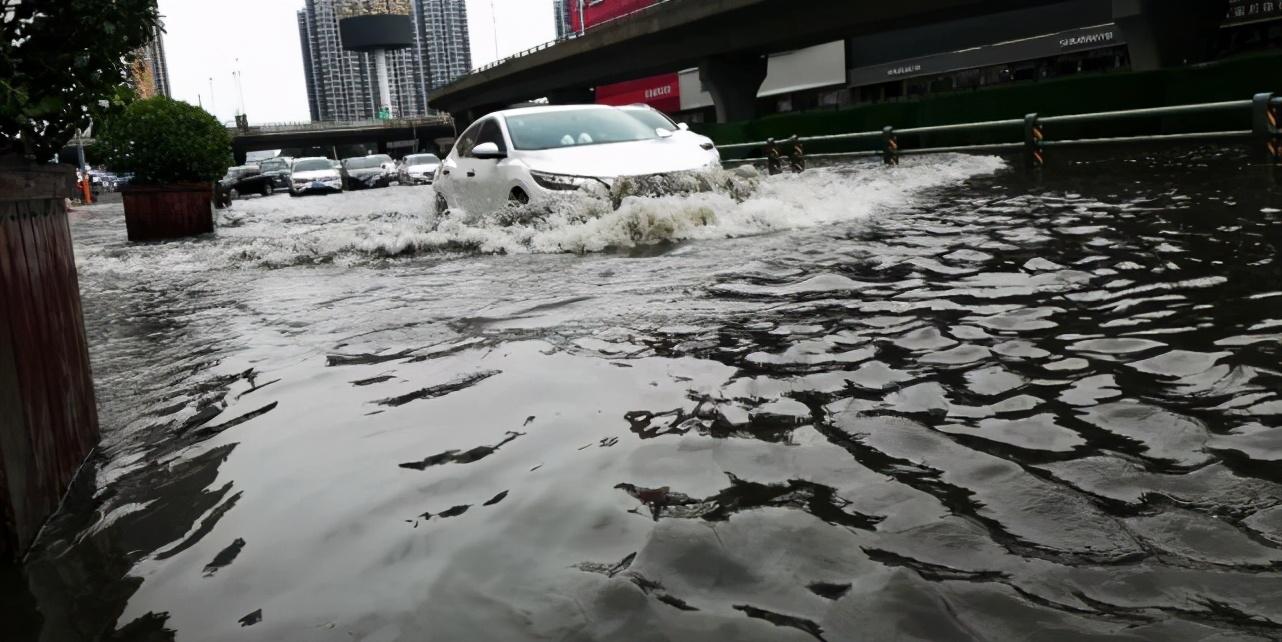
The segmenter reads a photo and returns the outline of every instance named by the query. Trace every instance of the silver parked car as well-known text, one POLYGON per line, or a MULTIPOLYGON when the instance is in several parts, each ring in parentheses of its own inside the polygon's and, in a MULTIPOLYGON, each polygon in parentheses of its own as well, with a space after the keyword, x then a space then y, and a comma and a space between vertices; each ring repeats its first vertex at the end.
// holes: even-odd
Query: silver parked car
POLYGON ((406 157, 400 165, 398 172, 398 180, 401 185, 433 184, 435 174, 441 163, 440 158, 433 154, 415 154, 406 157))

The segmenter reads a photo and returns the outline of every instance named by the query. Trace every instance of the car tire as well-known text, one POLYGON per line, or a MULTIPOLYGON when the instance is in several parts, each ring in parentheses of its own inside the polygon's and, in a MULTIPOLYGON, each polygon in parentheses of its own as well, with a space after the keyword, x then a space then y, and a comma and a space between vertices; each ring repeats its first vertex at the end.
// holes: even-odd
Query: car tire
POLYGON ((447 215, 449 210, 449 206, 445 197, 438 193, 435 199, 435 209, 437 217, 442 217, 447 215))
POLYGON ((270 184, 265 185, 260 194, 265 197, 272 195, 274 191, 274 187, 270 184))
POLYGON ((508 197, 508 203, 516 205, 527 205, 529 202, 529 196, 524 190, 518 187, 519 188, 513 188, 508 197))
POLYGON ((290 190, 290 196, 295 198, 300 197, 301 197, 301 194, 292 190, 290 190))

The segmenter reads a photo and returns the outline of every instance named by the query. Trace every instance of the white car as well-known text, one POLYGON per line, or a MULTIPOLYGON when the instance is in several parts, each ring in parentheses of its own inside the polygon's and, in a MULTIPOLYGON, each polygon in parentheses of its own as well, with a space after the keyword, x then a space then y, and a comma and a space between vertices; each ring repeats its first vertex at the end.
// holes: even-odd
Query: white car
POLYGON ((687 139, 694 144, 702 146, 706 149, 710 148, 715 149, 715 145, 711 139, 691 131, 686 123, 676 123, 665 114, 644 103, 639 103, 619 108, 640 120, 649 126, 658 129, 666 129, 673 132, 674 137, 687 139))
POLYGON ((431 184, 441 163, 440 158, 433 154, 416 154, 405 157, 398 171, 398 182, 403 185, 431 184))
POLYGON ((292 163, 289 179, 289 187, 291 196, 301 196, 306 193, 317 192, 327 193, 334 192, 341 192, 343 188, 340 170, 334 167, 333 161, 321 157, 298 158, 292 163))
POLYGON ((600 105, 528 107, 495 112, 475 122, 459 138, 449 155, 444 159, 435 179, 437 213, 441 215, 454 208, 476 215, 496 211, 510 203, 524 204, 549 201, 556 195, 583 189, 609 191, 617 179, 624 177, 647 177, 720 168, 720 155, 711 141, 676 134, 681 128, 654 127, 622 108, 600 105))

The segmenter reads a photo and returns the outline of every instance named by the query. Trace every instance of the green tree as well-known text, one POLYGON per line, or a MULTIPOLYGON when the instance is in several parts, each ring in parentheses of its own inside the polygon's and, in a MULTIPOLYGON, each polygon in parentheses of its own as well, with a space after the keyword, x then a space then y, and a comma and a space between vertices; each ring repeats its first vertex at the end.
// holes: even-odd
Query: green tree
POLYGON ((107 165, 115 170, 135 173, 133 183, 156 185, 190 182, 208 182, 221 178, 232 161, 230 137, 225 127, 212 115, 200 108, 164 97, 156 97, 133 102, 121 113, 110 118, 96 132, 101 152, 107 165))
POLYGON ((126 105, 134 94, 127 82, 131 54, 149 41, 159 22, 155 0, 0 0, 0 155, 16 154, 38 162, 49 161, 76 133, 126 105))

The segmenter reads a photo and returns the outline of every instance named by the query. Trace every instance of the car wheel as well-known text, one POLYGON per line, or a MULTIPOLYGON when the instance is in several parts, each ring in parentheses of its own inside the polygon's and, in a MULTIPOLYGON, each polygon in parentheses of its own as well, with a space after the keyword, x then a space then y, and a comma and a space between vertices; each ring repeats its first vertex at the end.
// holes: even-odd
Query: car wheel
POLYGON ((529 197, 527 193, 520 188, 515 188, 510 192, 508 200, 510 204, 525 205, 529 203, 529 197))
POLYGON ((292 190, 290 190, 290 196, 296 198, 301 196, 301 194, 292 190))
POLYGON ((444 216, 448 214, 449 206, 445 197, 438 193, 435 200, 435 208, 437 216, 440 217, 444 216))
POLYGON ((265 185, 260 194, 265 197, 272 195, 274 191, 274 187, 270 184, 265 185))

